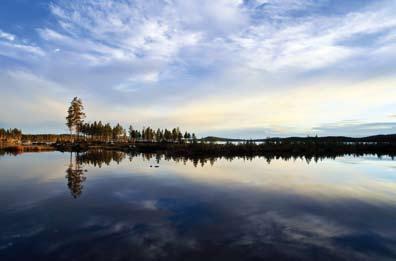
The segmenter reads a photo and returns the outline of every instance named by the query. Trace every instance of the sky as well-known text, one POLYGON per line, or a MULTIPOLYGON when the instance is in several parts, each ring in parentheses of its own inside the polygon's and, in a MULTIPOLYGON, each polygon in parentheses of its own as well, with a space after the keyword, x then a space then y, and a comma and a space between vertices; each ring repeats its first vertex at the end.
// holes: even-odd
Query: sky
POLYGON ((274 136, 338 135, 361 136, 383 133, 396 133, 396 1, 392 0, 147 0, 1 0, 0 8, 0 128, 18 127, 27 133, 66 133, 65 119, 67 108, 73 97, 78 96, 83 100, 88 121, 100 120, 135 127, 172 128, 179 125, 182 130, 190 130, 200 136, 212 135, 239 138, 256 138, 274 136))

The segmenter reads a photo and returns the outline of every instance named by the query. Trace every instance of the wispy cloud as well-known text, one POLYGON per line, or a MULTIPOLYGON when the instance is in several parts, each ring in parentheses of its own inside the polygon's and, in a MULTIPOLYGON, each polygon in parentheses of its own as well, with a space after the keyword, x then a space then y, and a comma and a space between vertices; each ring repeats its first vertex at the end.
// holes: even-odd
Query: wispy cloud
POLYGON ((1 55, 21 60, 28 58, 27 55, 30 56, 43 56, 46 54, 45 53, 40 47, 29 45, 13 43, 4 42, 0 42, 0 55, 1 55))
POLYGON ((310 8, 323 2, 291 0, 285 1, 222 1, 210 2, 192 1, 187 4, 183 1, 101 1, 85 0, 77 3, 65 1, 50 5, 50 10, 59 23, 57 27, 38 29, 40 35, 46 40, 74 54, 77 59, 82 59, 92 65, 116 62, 130 62, 151 64, 153 69, 159 74, 169 69, 170 64, 186 67, 197 65, 205 66, 209 62, 219 70, 221 65, 225 71, 235 65, 265 72, 276 72, 280 70, 290 70, 303 71, 321 68, 343 62, 347 59, 359 57, 368 57, 379 48, 385 49, 390 43, 386 41, 374 46, 351 46, 342 43, 356 36, 365 36, 369 38, 375 33, 384 33, 383 40, 392 36, 387 30, 396 28, 396 19, 393 14, 395 4, 376 5, 366 9, 350 12, 342 16, 310 15, 310 8), (304 15, 295 17, 287 12, 291 10, 302 10, 304 15), (279 20, 280 13, 284 19, 279 20))
MULTIPOLYGON (((183 125, 200 130, 232 131, 232 129, 292 130, 298 133, 311 132, 313 127, 352 118, 378 122, 392 119, 385 116, 393 113, 389 91, 393 92, 389 84, 394 81, 395 58, 396 4, 392 1, 383 0, 352 5, 355 0, 339 5, 343 12, 335 11, 331 1, 275 0, 221 0, 217 1, 147 0, 133 0, 105 1, 89 0, 75 1, 55 0, 47 5, 52 21, 37 27, 33 39, 0 30, 0 57, 12 59, 13 63, 2 62, 1 66, 10 71, 22 71, 66 89, 71 96, 80 95, 87 100, 106 106, 119 106, 118 114, 102 113, 103 117, 126 122, 134 111, 133 119, 139 123, 153 121, 154 125, 167 124, 183 125), (144 116, 135 115, 145 110, 144 116)), ((23 81, 26 93, 36 90, 27 81, 23 81)), ((3 77, 3 83, 15 82, 12 78, 3 77)))
POLYGON ((40 47, 24 42, 19 39, 13 34, 5 32, 0 29, 0 55, 5 56, 3 57, 8 57, 19 60, 23 60, 29 58, 26 56, 30 56, 30 58, 34 58, 34 56, 42 56, 46 54, 40 47))
POLYGON ((1 30, 0 31, 0 39, 4 39, 10 41, 14 41, 15 39, 15 35, 5 32, 1 30))

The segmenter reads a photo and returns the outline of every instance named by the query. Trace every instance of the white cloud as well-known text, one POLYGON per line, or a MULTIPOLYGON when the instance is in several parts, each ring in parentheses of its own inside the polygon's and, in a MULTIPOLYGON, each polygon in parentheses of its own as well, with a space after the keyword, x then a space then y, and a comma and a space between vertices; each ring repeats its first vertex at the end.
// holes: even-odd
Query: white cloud
MULTIPOLYGON (((389 29, 396 28, 396 18, 393 14, 396 9, 394 5, 358 12, 353 12, 343 16, 325 17, 327 16, 309 16, 305 18, 290 20, 274 25, 266 22, 250 26, 247 30, 231 36, 232 41, 238 51, 252 69, 259 69, 273 71, 288 68, 297 68, 302 71, 325 67, 342 61, 353 56, 366 56, 370 55, 372 46, 366 48, 360 47, 354 47, 343 45, 342 42, 356 36, 368 35, 373 33, 384 32, 389 29)), ((293 1, 292 2, 298 3, 301 1, 293 1)), ((276 1, 278 6, 281 3, 276 1)))
POLYGON ((45 52, 39 47, 30 45, 20 44, 12 42, 1 42, 0 40, 0 55, 13 58, 20 60, 26 60, 30 55, 31 57, 44 56, 45 52))
POLYGON ((284 19, 287 13, 287 12, 301 10, 318 6, 322 3, 322 1, 304 0, 254 0, 250 1, 251 5, 255 7, 260 9, 259 10, 272 18, 280 19, 284 19))
MULTIPOLYGON (((171 64, 178 64, 185 67, 209 64, 219 67, 225 66, 224 71, 235 65, 265 72, 275 72, 286 70, 301 72, 328 67, 352 58, 372 55, 372 49, 344 45, 341 41, 346 41, 352 37, 386 31, 396 27, 396 18, 392 15, 396 5, 377 5, 369 9, 336 16, 311 15, 293 19, 289 17, 278 22, 279 14, 291 10, 303 10, 325 3, 321 2, 293 0, 281 1, 277 0, 257 1, 252 5, 244 5, 242 1, 163 1, 159 0, 141 1, 103 1, 86 0, 79 2, 62 1, 58 4, 51 5, 51 11, 58 21, 60 28, 49 28, 39 29, 41 37, 75 54, 76 59, 83 59, 91 65, 96 66, 119 61, 155 64, 150 70, 156 70, 158 75, 169 69, 171 64)), ((389 43, 384 43, 383 50, 387 50, 389 43)))
POLYGON ((87 51, 97 51, 104 55, 106 54, 111 58, 120 59, 124 58, 129 59, 133 58, 137 56, 161 59, 168 59, 176 53, 183 46, 195 44, 199 36, 194 32, 190 32, 182 28, 171 18, 173 10, 164 2, 158 1, 159 8, 155 6, 156 1, 151 1, 146 3, 143 1, 130 2, 90 1, 83 1, 78 3, 74 3, 64 2, 60 5, 52 5, 51 10, 65 30, 61 33, 48 29, 42 30, 42 35, 48 39, 56 40, 72 48, 79 46, 83 46, 87 51), (82 39, 84 44, 80 44, 82 39))
POLYGON ((22 60, 28 58, 25 56, 41 56, 45 55, 44 51, 39 47, 34 45, 28 44, 23 41, 17 41, 17 37, 14 35, 0 30, 0 55, 7 57, 10 57, 16 59, 20 59, 22 60))
POLYGON ((14 41, 16 37, 15 36, 15 35, 5 32, 1 30, 0 31, 0 39, 4 39, 10 41, 14 41))
MULTIPOLYGON (((389 1, 379 1, 344 13, 310 12, 327 6, 328 1, 276 0, 233 1, 225 0, 214 1, 206 0, 145 0, 101 1, 93 0, 71 1, 59 0, 50 5, 50 11, 56 22, 37 29, 40 40, 40 46, 0 31, 0 54, 21 61, 34 76, 60 86, 67 86, 72 97, 81 94, 104 107, 111 106, 115 113, 91 111, 92 118, 99 119, 101 114, 106 120, 134 121, 144 123, 187 126, 198 129, 267 128, 290 130, 291 124, 300 130, 309 130, 314 126, 320 126, 325 120, 320 115, 326 115, 326 121, 335 122, 344 118, 342 113, 328 108, 344 101, 336 95, 345 95, 353 100, 348 87, 348 78, 354 76, 363 82, 367 80, 367 71, 390 71, 394 62, 395 53, 396 5, 389 1), (334 98, 334 103, 328 101, 329 107, 322 106, 325 102, 324 95, 334 98), (301 86, 309 82, 307 91, 303 91, 301 86), (115 102, 120 106, 119 110, 112 106, 115 102)), ((372 106, 378 113, 381 102, 390 103, 387 98, 388 84, 379 81, 382 93, 379 99, 373 91, 367 92, 368 98, 358 97, 354 106, 343 107, 350 119, 360 113, 370 114, 371 119, 376 116, 364 110, 363 106, 372 106)), ((24 80, 26 91, 30 82, 24 80)))

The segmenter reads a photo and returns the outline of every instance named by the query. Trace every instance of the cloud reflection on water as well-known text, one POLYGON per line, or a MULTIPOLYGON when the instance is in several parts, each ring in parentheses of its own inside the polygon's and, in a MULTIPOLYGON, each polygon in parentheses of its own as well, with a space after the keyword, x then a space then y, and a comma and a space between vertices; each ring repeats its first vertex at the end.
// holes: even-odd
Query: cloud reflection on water
POLYGON ((38 257, 42 260, 54 258, 69 259, 121 260, 131 258, 138 260, 211 260, 247 260, 257 258, 289 260, 301 259, 310 260, 393 260, 396 253, 396 231, 394 224, 396 209, 394 202, 396 174, 392 172, 393 161, 379 161, 368 158, 344 158, 336 161, 328 160, 307 165, 303 160, 289 161, 275 160, 268 164, 262 159, 257 158, 247 161, 236 159, 230 162, 223 159, 196 169, 191 162, 182 163, 161 160, 158 169, 148 167, 155 159, 132 158, 132 163, 128 159, 100 168, 81 163, 83 168, 87 169, 83 192, 76 200, 69 195, 64 172, 68 165, 68 155, 56 154, 32 154, 22 158, 6 158, 0 164, 5 170, 15 168, 16 177, 0 176, 0 183, 3 189, 5 181, 15 184, 23 180, 19 185, 0 192, 1 197, 7 199, 7 208, 0 207, 0 220, 4 227, 1 231, 0 242, 0 255, 10 259, 38 257), (23 192, 28 194, 31 201, 38 200, 29 208, 18 208, 22 198, 13 196, 23 192), (41 172, 41 179, 24 179, 25 172, 29 176, 36 172, 41 172), (63 193, 53 193, 50 187, 63 185, 63 193), (35 161, 41 161, 41 170, 35 169, 35 161), (64 168, 60 171, 52 166, 54 162, 64 168), (357 163, 348 165, 345 161, 357 163))

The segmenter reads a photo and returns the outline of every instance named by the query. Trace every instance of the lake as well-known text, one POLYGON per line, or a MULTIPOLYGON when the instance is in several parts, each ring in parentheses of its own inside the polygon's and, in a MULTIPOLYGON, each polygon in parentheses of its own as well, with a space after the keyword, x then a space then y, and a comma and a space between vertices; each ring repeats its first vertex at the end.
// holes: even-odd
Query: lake
POLYGON ((119 152, 95 152, 83 154, 52 152, 0 156, 0 260, 354 260, 396 260, 396 162, 387 157, 380 158, 373 156, 358 157, 348 156, 332 159, 307 160, 303 159, 280 159, 250 158, 188 160, 181 158, 166 158, 156 155, 129 155, 119 152))

